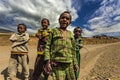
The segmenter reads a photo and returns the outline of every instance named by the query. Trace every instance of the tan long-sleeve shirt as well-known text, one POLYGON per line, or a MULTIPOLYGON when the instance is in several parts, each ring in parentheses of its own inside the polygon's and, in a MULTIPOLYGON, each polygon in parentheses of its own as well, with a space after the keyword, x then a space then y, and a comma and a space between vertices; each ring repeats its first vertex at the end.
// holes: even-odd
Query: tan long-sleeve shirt
POLYGON ((27 33, 18 34, 20 33, 15 33, 9 38, 12 43, 11 52, 13 54, 24 54, 28 53, 28 48, 29 34, 27 33))

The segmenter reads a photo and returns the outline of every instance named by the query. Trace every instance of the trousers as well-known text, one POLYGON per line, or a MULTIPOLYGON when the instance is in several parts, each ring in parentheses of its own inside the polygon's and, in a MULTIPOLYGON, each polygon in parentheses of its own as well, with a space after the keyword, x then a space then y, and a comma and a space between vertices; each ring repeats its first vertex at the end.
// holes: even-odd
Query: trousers
POLYGON ((28 78, 29 76, 29 62, 28 55, 26 54, 22 55, 24 54, 11 54, 9 62, 8 71, 8 76, 11 77, 9 78, 16 77, 17 72, 17 68, 18 64, 21 64, 22 66, 23 71, 22 69, 23 72, 24 70, 23 74, 24 78, 28 78))
POLYGON ((73 66, 73 63, 61 63, 56 66, 52 66, 53 71, 51 75, 52 79, 53 80, 76 80, 73 66))
MULTIPOLYGON (((34 66, 34 70, 30 80, 38 80, 39 76, 41 75, 43 71, 44 61, 44 55, 40 55, 38 54, 36 58, 35 65, 34 66)), ((47 80, 48 76, 44 76, 44 80, 47 80)))

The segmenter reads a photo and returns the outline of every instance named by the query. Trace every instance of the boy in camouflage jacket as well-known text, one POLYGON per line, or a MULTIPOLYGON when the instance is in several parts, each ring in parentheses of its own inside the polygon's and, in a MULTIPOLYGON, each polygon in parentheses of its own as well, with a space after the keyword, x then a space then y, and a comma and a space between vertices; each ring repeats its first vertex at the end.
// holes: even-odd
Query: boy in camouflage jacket
MULTIPOLYGON (((81 57, 80 54, 80 50, 83 46, 83 42, 82 37, 81 35, 82 31, 80 27, 76 27, 74 30, 74 36, 75 42, 76 52, 76 56, 79 68, 80 69, 80 61, 81 57)), ((78 79, 80 72, 80 70, 77 72, 75 72, 76 78, 76 80, 78 79)))
POLYGON ((46 45, 45 52, 45 58, 46 64, 45 69, 46 67, 46 73, 48 73, 48 75, 51 71, 52 73, 52 80, 76 80, 74 71, 73 64, 74 62, 74 66, 77 72, 78 69, 76 57, 75 48, 74 43, 73 45, 74 38, 71 32, 72 31, 67 30, 68 25, 70 25, 72 17, 71 19, 71 17, 70 13, 67 11, 66 11, 62 13, 59 18, 60 28, 56 28, 52 29, 52 31, 48 39, 48 41, 46 45))

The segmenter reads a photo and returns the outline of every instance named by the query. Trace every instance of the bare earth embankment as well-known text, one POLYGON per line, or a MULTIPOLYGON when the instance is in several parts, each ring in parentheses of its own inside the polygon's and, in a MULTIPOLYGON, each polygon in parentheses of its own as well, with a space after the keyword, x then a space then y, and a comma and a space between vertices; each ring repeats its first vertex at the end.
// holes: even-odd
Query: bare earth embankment
MULTIPOLYGON (((81 72, 79 79, 80 80, 120 80, 120 48, 119 50, 120 46, 120 42, 116 42, 116 43, 99 44, 84 45, 84 48, 81 49, 81 67, 80 72, 81 70, 80 74, 81 72)), ((0 76, 0 80, 5 80, 7 76, 6 74, 8 65, 9 65, 10 49, 11 46, 10 45, 8 41, 9 40, 3 39, 2 39, 3 41, 2 42, 0 38, 0 40, 2 45, 0 45, 0 74, 1 72, 0 76), (7 43, 6 44, 6 45, 3 44, 7 43)), ((30 68, 30 72, 32 73, 35 59, 36 55, 36 43, 33 44, 35 45, 31 45, 30 43, 29 50, 30 50, 29 53, 30 62, 29 64, 30 68)), ((35 42, 33 40, 35 39, 31 39, 31 42, 35 42)))

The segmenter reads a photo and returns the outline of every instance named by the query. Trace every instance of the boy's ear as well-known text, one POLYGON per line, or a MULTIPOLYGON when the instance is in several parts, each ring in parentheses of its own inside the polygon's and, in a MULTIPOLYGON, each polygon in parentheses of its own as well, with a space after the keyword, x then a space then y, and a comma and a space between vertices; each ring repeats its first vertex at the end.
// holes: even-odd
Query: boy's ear
POLYGON ((48 25, 50 25, 50 22, 48 22, 48 25))

